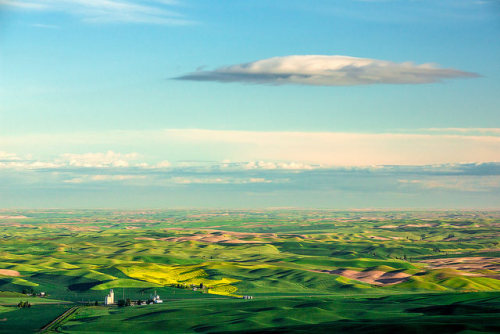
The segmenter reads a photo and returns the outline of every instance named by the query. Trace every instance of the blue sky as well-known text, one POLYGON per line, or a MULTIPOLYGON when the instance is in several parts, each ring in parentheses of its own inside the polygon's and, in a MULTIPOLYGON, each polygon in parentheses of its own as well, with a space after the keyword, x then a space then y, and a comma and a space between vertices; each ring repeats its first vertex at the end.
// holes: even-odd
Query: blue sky
POLYGON ((0 0, 0 199, 5 207, 240 207, 285 206, 341 208, 369 207, 386 208, 411 207, 432 208, 498 207, 500 196, 500 63, 500 2, 494 0, 384 1, 300 1, 88 0, 0 0))

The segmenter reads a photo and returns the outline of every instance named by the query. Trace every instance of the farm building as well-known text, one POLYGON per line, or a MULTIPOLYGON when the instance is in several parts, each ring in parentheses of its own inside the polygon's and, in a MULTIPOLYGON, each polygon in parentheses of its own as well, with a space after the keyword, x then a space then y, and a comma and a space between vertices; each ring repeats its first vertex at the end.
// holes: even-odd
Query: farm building
POLYGON ((163 301, 160 297, 156 292, 156 290, 154 294, 155 295, 151 295, 150 298, 153 302, 154 303, 156 304, 163 303, 163 301))
POLYGON ((109 293, 105 298, 105 305, 110 305, 114 304, 114 293, 113 288, 112 290, 111 288, 109 293))

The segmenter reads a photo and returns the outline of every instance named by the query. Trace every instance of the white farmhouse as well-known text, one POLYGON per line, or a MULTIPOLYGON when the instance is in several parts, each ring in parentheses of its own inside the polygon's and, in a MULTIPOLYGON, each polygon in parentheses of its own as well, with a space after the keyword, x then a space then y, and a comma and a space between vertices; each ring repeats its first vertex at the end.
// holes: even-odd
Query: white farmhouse
POLYGON ((163 299, 162 301, 160 297, 156 292, 156 289, 154 295, 151 296, 151 300, 156 304, 163 303, 163 299))

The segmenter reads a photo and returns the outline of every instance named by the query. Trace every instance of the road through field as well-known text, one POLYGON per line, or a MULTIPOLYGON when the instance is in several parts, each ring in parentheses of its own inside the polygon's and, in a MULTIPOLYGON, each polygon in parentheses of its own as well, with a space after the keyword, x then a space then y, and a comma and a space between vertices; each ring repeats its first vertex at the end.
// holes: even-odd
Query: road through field
POLYGON ((40 329, 40 333, 46 332, 48 330, 53 329, 58 325, 65 321, 66 320, 80 308, 82 306, 74 306, 59 316, 48 324, 46 325, 40 329))

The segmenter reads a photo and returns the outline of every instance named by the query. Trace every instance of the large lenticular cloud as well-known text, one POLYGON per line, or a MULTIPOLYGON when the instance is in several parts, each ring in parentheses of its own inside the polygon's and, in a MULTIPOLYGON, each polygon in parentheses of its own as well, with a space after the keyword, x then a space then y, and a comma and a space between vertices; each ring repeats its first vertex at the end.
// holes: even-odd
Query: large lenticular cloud
POLYGON ((478 77, 478 74, 449 68, 440 68, 432 64, 426 64, 418 65, 411 62, 398 63, 387 61, 336 55, 331 56, 321 55, 294 55, 283 57, 276 57, 253 62, 217 68, 212 71, 198 71, 175 78, 179 80, 230 82, 238 82, 258 84, 273 84, 277 85, 288 84, 316 85, 321 86, 344 86, 378 84, 420 84, 438 82, 444 79, 461 78, 471 78, 478 77))

